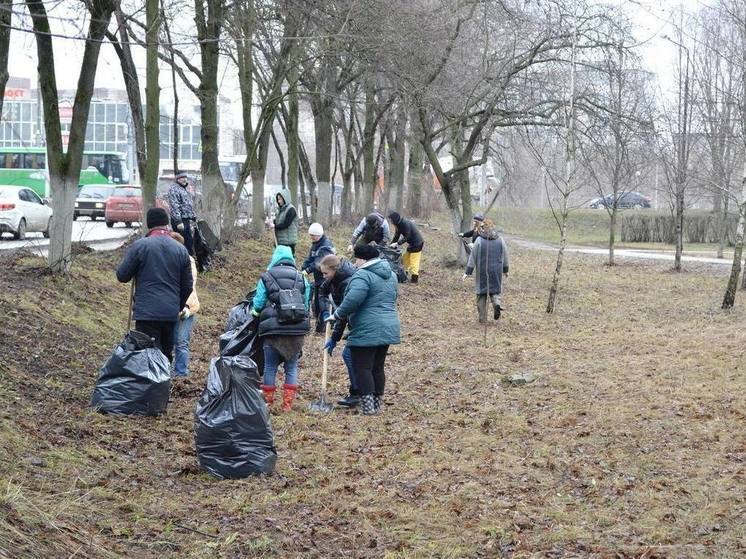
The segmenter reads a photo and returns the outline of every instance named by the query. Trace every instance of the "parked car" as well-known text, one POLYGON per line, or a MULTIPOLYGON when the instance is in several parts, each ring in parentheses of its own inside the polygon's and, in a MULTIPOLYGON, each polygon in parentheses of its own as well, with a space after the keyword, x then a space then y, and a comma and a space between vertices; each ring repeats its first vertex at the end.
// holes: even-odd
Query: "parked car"
MULTIPOLYGON (((129 228, 134 222, 141 223, 143 210, 142 191, 140 186, 136 185, 121 185, 116 187, 111 196, 106 200, 105 211, 105 219, 107 227, 112 228, 115 223, 124 222, 125 226, 129 228)), ((156 197, 156 206, 166 209, 168 212, 168 205, 165 199, 158 194, 156 197)))
MULTIPOLYGON (((617 209, 636 209, 651 208, 651 199, 640 192, 625 192, 617 193, 617 201, 616 205, 617 209)), ((614 202, 614 194, 610 194, 591 202, 590 207, 597 209, 606 208, 611 208, 614 202)))
POLYGON ((45 200, 43 200, 30 188, 0 185, 0 236, 5 232, 13 234, 14 238, 18 240, 23 240, 28 232, 42 232, 45 238, 49 238, 49 228, 52 211, 45 200))
POLYGON ((105 217, 106 200, 112 195, 115 189, 115 185, 100 184, 82 186, 79 191, 75 202, 74 219, 75 220, 82 216, 87 216, 92 220, 105 217))

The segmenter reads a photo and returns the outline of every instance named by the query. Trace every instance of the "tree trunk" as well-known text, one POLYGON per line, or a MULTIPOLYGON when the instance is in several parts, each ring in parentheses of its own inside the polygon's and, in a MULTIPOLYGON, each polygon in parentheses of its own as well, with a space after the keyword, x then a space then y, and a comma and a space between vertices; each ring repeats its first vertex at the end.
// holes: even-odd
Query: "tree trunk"
MULTIPOLYGON (((407 180, 407 203, 408 213, 414 217, 421 217, 422 213, 423 152, 421 144, 414 137, 414 132, 409 139, 409 158, 407 180)), ((414 128, 415 122, 412 118, 412 125, 414 128)))
POLYGON ((610 219, 609 244, 609 249, 608 266, 615 266, 615 256, 614 252, 615 248, 615 238, 616 228, 618 213, 618 209, 614 203, 611 208, 610 219))
POLYGON ((721 205, 720 210, 718 213, 718 237, 717 258, 724 258, 724 248, 727 242, 728 224, 728 217, 729 201, 728 196, 724 196, 721 205))
POLYGON ((556 307, 556 300, 559 288, 559 283, 563 261, 563 257, 567 242, 567 218, 568 214, 567 207, 567 198, 564 198, 561 217, 560 234, 560 246, 558 251, 556 264, 552 282, 550 289, 546 312, 550 314, 553 313, 556 307))
POLYGON ((404 181, 406 166, 406 152, 405 144, 407 116, 402 103, 400 103, 400 107, 396 115, 396 119, 392 137, 392 142, 390 146, 391 176, 391 197, 388 204, 398 212, 404 212, 404 181))
POLYGON ((207 13, 205 18, 203 0, 195 0, 197 29, 200 42, 201 64, 202 77, 198 91, 201 113, 201 134, 202 152, 201 165, 203 194, 202 207, 203 216, 214 233, 219 237, 222 233, 222 219, 226 198, 226 192, 219 166, 218 153, 219 144, 218 127, 218 108, 217 104, 218 90, 219 44, 224 14, 225 0, 206 0, 207 13))
MULTIPOLYGON (((176 62, 173 48, 170 48, 170 54, 171 76, 172 80, 173 96, 172 135, 173 133, 172 152, 174 177, 179 171, 179 142, 180 142, 178 121, 179 119, 179 97, 177 89, 176 68, 176 62)), ((173 43, 171 36, 169 23, 165 11, 164 0, 161 0, 161 9, 163 25, 166 37, 169 44, 173 43)), ((154 62, 157 64, 157 54, 154 62)))
POLYGON ((677 185, 675 201, 675 249, 674 270, 680 272, 682 268, 681 264, 683 249, 683 237, 684 229, 683 225, 684 219, 684 197, 683 186, 677 185))
POLYGON ((314 179, 308 156, 304 146, 299 142, 300 149, 300 153, 299 151, 302 172, 305 183, 304 189, 307 187, 310 199, 306 202, 310 205, 310 221, 314 222, 318 221, 317 216, 317 211, 318 201, 316 185, 314 179))
POLYGON ((7 82, 9 78, 8 67, 9 51, 12 17, 12 8, 13 0, 0 0, 0 116, 2 113, 4 95, 7 82))
POLYGON ((333 107, 327 99, 318 99, 312 104, 315 129, 315 147, 316 179, 318 194, 316 215, 315 220, 327 227, 331 222, 331 190, 330 186, 331 174, 331 161, 333 137, 332 133, 333 107))
POLYGON ((34 0, 25 0, 31 16, 37 47, 39 80, 43 104, 49 179, 52 192, 52 207, 54 212, 49 226, 50 238, 48 253, 48 266, 53 273, 67 273, 72 262, 72 253, 71 249, 74 202, 77 194, 90 106, 100 50, 116 2, 104 0, 89 3, 90 21, 75 97, 67 153, 63 151, 52 38, 46 9, 42 1, 34 0))
POLYGON ((141 182, 146 174, 147 148, 146 150, 145 132, 142 97, 141 98, 139 76, 133 58, 131 48, 131 41, 125 19, 120 8, 115 13, 119 34, 118 38, 113 34, 108 35, 120 60, 120 64, 127 93, 134 132, 135 153, 137 165, 138 178, 141 182))
MULTIPOLYGON (((160 159, 160 114, 159 101, 160 95, 158 57, 160 23, 159 0, 146 0, 146 102, 147 106, 146 113, 145 131, 147 143, 147 158, 145 168, 145 173, 141 177, 143 200, 143 216, 142 223, 146 223, 145 219, 148 209, 154 207, 160 159)), ((143 233, 146 227, 142 227, 143 233)), ((175 167, 174 173, 178 172, 175 167)))
POLYGON ((352 184, 353 170, 342 172, 343 187, 341 197, 341 219, 344 223, 351 219, 352 193, 352 184))
POLYGON ((357 208, 358 213, 362 214, 366 214, 372 210, 374 205, 374 194, 376 186, 376 182, 375 141, 374 141, 376 129, 375 116, 375 92, 371 83, 366 83, 365 92, 365 106, 363 140, 363 162, 361 190, 361 194, 357 208))
MULTIPOLYGON (((289 93, 289 103, 288 116, 286 128, 287 134, 286 140, 287 146, 288 172, 288 186, 293 202, 297 207, 299 198, 299 174, 300 170, 299 153, 299 138, 298 134, 299 114, 299 106, 297 90, 294 84, 289 93)), ((297 68, 292 64, 288 79, 292 83, 297 82, 297 68)))
POLYGON ((744 241, 744 234, 746 230, 746 163, 744 166, 744 175, 742 179, 742 185, 739 209, 739 216, 734 243, 734 253, 731 271, 722 305, 722 309, 729 309, 734 306, 739 276, 741 269, 741 264, 744 241))

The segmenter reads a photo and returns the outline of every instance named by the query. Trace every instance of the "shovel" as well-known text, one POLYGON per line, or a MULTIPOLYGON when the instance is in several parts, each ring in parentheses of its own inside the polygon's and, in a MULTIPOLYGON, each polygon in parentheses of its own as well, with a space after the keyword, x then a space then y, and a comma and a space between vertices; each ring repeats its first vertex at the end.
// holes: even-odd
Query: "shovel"
MULTIPOLYGON (((328 359, 329 355, 325 348, 323 351, 323 361, 321 383, 321 392, 319 400, 310 404, 309 405, 309 410, 315 412, 331 412, 333 408, 333 405, 327 401, 326 387, 327 382, 328 359)), ((331 328, 331 322, 327 321, 326 323, 325 336, 325 342, 330 338, 331 328)))

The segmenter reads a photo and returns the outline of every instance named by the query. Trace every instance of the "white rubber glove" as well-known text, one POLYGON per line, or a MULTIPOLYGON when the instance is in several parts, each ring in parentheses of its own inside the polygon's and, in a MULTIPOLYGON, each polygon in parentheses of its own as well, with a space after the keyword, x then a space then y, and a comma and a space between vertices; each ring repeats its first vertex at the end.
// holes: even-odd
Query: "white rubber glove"
POLYGON ((462 282, 466 280, 468 276, 468 275, 464 273, 461 278, 462 282))
POLYGON ((193 314, 188 307, 185 307, 181 312, 179 316, 180 320, 184 320, 188 318, 193 314))
POLYGON ((177 231, 180 232, 184 232, 185 228, 183 222, 181 222, 177 224, 177 231))
POLYGON ((348 246, 347 251, 350 253, 352 253, 354 249, 353 245, 351 244, 349 245, 348 246))

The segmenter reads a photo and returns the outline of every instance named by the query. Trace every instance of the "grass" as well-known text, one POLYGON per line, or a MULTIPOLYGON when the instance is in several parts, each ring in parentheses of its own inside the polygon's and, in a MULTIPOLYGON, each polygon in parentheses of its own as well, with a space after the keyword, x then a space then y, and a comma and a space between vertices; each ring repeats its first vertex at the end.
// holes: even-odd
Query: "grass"
MULTIPOLYGON (((703 265, 675 275, 662 264, 648 263, 605 268, 602 258, 567 254, 557 313, 549 317, 544 311, 554 254, 513 247, 501 321, 488 325, 486 346, 476 316, 471 285, 460 282, 460 271, 440 265, 453 243, 445 233, 427 230, 422 283, 402 286, 400 300, 403 342, 389 354, 386 414, 370 419, 338 410, 329 415, 309 415, 305 406, 317 398, 321 339, 309 336, 301 365, 301 397, 293 413, 272 416, 279 459, 275 475, 229 482, 214 480, 199 471, 192 443, 192 414, 229 307, 253 286, 272 249, 265 243, 242 241, 227 248, 219 269, 198 278, 202 308, 193 338, 193 377, 176 385, 167 416, 155 419, 106 417, 88 409, 97 370, 122 335, 126 322, 128 287, 116 283, 112 271, 122 252, 79 256, 70 278, 58 279, 41 273, 41 260, 17 256, 1 263, 0 304, 4 334, 0 358, 0 557, 427 557, 742 557, 746 552, 744 471, 746 398, 741 349, 746 341, 746 310, 742 294, 731 313, 718 310, 725 279, 703 265), (534 383, 521 387, 505 386, 503 376, 528 370, 539 375, 534 383)), ((331 393, 343 394, 347 383, 338 353, 331 360, 331 393)), ((345 241, 347 230, 332 232, 338 245, 345 241)))
MULTIPOLYGON (((555 244, 559 243, 559 229, 550 209, 524 208, 496 208, 489 213, 501 230, 509 234, 533 241, 555 244)), ((570 212, 568 219, 568 240, 570 244, 590 246, 608 248, 610 222, 609 215, 605 210, 577 209, 570 212)), ((615 247, 620 249, 651 250, 673 253, 675 245, 663 243, 637 243, 621 242, 621 220, 627 212, 651 210, 621 210, 618 216, 615 247)), ((717 244, 693 243, 684 243, 684 255, 715 257, 717 253, 717 244)), ((732 259, 732 248, 726 247, 724 257, 728 260, 732 259)))

